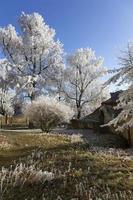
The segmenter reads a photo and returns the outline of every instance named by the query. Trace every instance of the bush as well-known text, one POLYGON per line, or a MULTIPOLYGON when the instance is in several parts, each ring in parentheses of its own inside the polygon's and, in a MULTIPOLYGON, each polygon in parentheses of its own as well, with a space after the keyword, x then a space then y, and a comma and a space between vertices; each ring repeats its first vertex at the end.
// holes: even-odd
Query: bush
POLYGON ((26 106, 25 112, 28 117, 30 122, 32 122, 34 126, 42 129, 42 131, 44 131, 48 132, 53 128, 60 124, 65 122, 69 122, 73 115, 73 113, 69 106, 64 103, 65 102, 58 101, 54 98, 46 97, 41 97, 26 106))

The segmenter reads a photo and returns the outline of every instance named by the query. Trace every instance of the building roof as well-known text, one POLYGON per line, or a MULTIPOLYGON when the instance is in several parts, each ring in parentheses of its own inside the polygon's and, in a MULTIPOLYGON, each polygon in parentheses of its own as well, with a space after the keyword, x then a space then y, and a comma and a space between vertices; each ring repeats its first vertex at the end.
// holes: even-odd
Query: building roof
POLYGON ((88 115, 82 118, 81 120, 86 121, 98 122, 99 120, 99 111, 100 107, 95 110, 95 111, 88 115))
POLYGON ((110 93, 111 96, 112 97, 107 100, 103 102, 102 102, 100 107, 95 110, 95 111, 88 115, 82 118, 81 120, 85 121, 94 122, 99 122, 99 118, 100 112, 99 113, 101 106, 102 106, 107 105, 115 106, 117 103, 118 98, 119 100, 119 95, 123 92, 121 91, 116 91, 118 92, 110 93))
POLYGON ((110 93, 111 96, 112 97, 107 100, 101 103, 101 105, 105 105, 103 104, 110 105, 116 105, 119 98, 119 96, 122 92, 122 90, 112 93, 110 93))

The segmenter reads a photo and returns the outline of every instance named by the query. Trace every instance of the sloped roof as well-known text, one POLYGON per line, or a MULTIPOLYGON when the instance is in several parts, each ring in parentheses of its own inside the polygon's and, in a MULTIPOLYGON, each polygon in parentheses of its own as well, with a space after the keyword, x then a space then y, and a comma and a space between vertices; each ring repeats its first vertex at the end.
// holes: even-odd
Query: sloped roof
POLYGON ((99 121, 99 111, 100 107, 95 110, 95 111, 88 115, 82 118, 81 120, 86 121, 91 121, 94 122, 92 121, 97 122, 99 121))
POLYGON ((107 100, 101 103, 101 106, 99 107, 93 112, 90 114, 82 118, 81 120, 86 121, 95 122, 99 122, 99 116, 100 112, 99 111, 101 107, 102 106, 105 105, 109 105, 113 106, 117 104, 117 100, 119 99, 119 95, 123 92, 121 91, 116 91, 118 92, 110 93, 111 94, 111 98, 110 98, 107 100))
POLYGON ((116 105, 117 103, 118 98, 119 100, 119 96, 122 92, 122 90, 112 93, 110 93, 111 96, 112 97, 107 100, 101 103, 101 105, 105 105, 103 104, 110 105, 116 105))

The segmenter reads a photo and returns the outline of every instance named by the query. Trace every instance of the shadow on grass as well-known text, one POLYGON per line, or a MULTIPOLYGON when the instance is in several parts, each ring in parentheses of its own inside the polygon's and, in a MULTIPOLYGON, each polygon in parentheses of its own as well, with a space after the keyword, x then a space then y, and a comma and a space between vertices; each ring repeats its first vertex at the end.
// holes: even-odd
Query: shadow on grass
POLYGON ((32 151, 33 149, 34 151, 35 147, 27 147, 25 148, 18 149, 7 151, 0 151, 0 167, 5 166, 3 167, 7 167, 14 163, 14 161, 17 161, 21 158, 28 156, 32 151))
MULTIPOLYGON (((13 150, 10 150, 0 151, 0 167, 4 165, 5 166, 10 166, 8 165, 13 164, 14 160, 18 161, 20 158, 24 158, 29 155, 30 155, 33 150, 37 150, 48 151, 50 153, 55 153, 69 151, 87 151, 89 150, 91 145, 88 143, 69 143, 67 144, 60 144, 55 147, 38 147, 37 145, 33 146, 26 147, 20 148, 19 147, 19 146, 13 150)), ((103 143, 102 145, 99 145, 99 147, 114 148, 115 148, 115 145, 108 146, 110 145, 106 144, 103 143)), ((119 149, 119 146, 118 147, 119 149)))
POLYGON ((55 153, 67 151, 76 150, 85 150, 89 149, 89 144, 82 144, 76 143, 78 144, 73 144, 57 145, 59 146, 49 148, 41 147, 34 146, 21 148, 10 150, 7 150, 3 151, 5 150, 0 151, 0 167, 4 166, 7 167, 15 163, 14 162, 14 161, 18 162, 20 159, 24 159, 25 158, 29 155, 30 155, 33 150, 37 150, 46 151, 50 153, 55 153))

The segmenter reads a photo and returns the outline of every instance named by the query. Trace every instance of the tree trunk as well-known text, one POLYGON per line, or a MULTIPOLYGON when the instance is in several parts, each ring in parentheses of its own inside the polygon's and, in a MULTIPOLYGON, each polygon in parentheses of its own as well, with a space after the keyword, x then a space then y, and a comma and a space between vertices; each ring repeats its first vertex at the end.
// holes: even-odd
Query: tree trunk
POLYGON ((5 125, 7 125, 8 121, 8 117, 6 113, 5 118, 5 125))
POLYGON ((34 127, 34 125, 32 121, 29 121, 28 127, 29 129, 33 129, 34 127))
POLYGON ((81 108, 79 108, 81 107, 77 108, 77 119, 80 119, 81 117, 81 108))
POLYGON ((35 100, 35 94, 33 92, 30 97, 30 100, 31 102, 35 100))
MULTIPOLYGON (((35 93, 33 91, 31 95, 29 95, 31 103, 35 100, 35 93)), ((35 128, 34 127, 34 126, 33 122, 29 120, 28 128, 31 129, 35 128)), ((35 85, 32 86, 35 87, 35 85)))
POLYGON ((128 143, 130 147, 131 145, 131 138, 130 127, 128 129, 128 143))
POLYGON ((0 117, 1 119, 1 130, 2 128, 2 117, 0 117))

